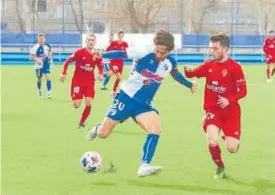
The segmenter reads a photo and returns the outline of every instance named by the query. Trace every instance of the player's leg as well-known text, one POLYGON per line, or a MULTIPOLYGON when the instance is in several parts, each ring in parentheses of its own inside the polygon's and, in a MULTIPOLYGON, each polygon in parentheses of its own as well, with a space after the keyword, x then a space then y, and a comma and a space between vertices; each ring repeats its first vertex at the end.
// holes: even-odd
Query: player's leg
POLYGON ((115 74, 116 79, 113 85, 113 87, 111 95, 114 98, 116 96, 117 90, 120 82, 122 78, 123 64, 119 65, 117 65, 113 66, 114 71, 113 69, 113 71, 115 74))
POLYGON ((47 97, 50 99, 52 96, 51 90, 52 88, 51 76, 49 71, 48 70, 46 74, 45 72, 46 81, 47 93, 47 97))
POLYGON ((94 83, 90 83, 88 86, 84 87, 83 86, 83 91, 85 98, 85 107, 82 113, 81 118, 79 123, 79 127, 80 129, 84 129, 85 128, 85 124, 86 120, 89 116, 91 112, 92 102, 95 96, 95 88, 94 83))
POLYGON ((81 106, 81 102, 83 98, 84 93, 83 91, 83 87, 79 84, 78 83, 73 81, 71 87, 71 95, 73 107, 76 109, 80 107, 81 106))
POLYGON ((148 133, 143 146, 143 153, 142 157, 141 164, 137 172, 138 176, 142 177, 150 175, 155 174, 161 171, 162 167, 160 166, 154 166, 150 165, 156 150, 156 148, 158 144, 160 133, 161 133, 160 120, 159 116, 156 111, 151 108, 147 108, 143 109, 137 109, 135 115, 134 113, 134 117, 137 123, 148 133))
POLYGON ((109 109, 107 113, 105 118, 102 123, 97 125, 90 130, 87 135, 87 139, 90 141, 94 139, 95 137, 106 138, 108 137, 114 128, 117 124, 126 120, 129 116, 129 114, 133 108, 133 100, 123 92, 120 92, 115 98, 113 103, 111 107, 109 109))
MULTIPOLYGON (((275 72, 275 61, 273 61, 273 63, 271 65, 271 80, 273 76, 274 76, 275 72)), ((275 59, 275 56, 274 57, 275 59)))
POLYGON ((267 83, 270 83, 271 81, 271 77, 270 79, 271 74, 270 76, 271 70, 271 59, 267 58, 266 61, 266 71, 267 83))
POLYGON ((35 72, 36 70, 37 83, 38 93, 38 97, 42 98, 40 97, 42 97, 42 92, 41 88, 42 78, 43 74, 42 69, 36 69, 35 72))
POLYGON ((241 134, 241 121, 240 123, 241 113, 240 108, 239 106, 236 106, 229 108, 228 112, 226 113, 224 118, 227 117, 227 119, 224 123, 223 126, 223 130, 225 137, 225 143, 227 150, 231 153, 235 153, 238 151, 240 142, 239 142, 241 134))
POLYGON ((102 90, 106 90, 107 89, 106 86, 107 85, 109 81, 111 76, 112 76, 112 69, 111 71, 110 64, 108 63, 104 63, 104 69, 105 75, 104 73, 104 78, 101 88, 102 90))
POLYGON ((217 167, 216 172, 214 177, 224 177, 224 165, 221 154, 221 150, 219 145, 218 142, 220 131, 221 126, 221 122, 219 120, 219 114, 216 112, 211 111, 207 111, 206 114, 204 121, 204 128, 207 138, 208 149, 210 153, 211 157, 213 161, 216 165, 217 167))

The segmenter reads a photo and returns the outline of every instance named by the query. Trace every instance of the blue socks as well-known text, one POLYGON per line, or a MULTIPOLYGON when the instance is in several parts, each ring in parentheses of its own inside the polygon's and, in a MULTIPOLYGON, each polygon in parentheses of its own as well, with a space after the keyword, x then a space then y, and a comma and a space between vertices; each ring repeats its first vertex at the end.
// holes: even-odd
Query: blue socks
POLYGON ((51 80, 47 80, 47 91, 51 91, 51 80))
POLYGON ((105 74, 104 77, 103 85, 101 85, 105 87, 108 83, 110 79, 110 77, 105 74))
POLYGON ((41 81, 39 79, 37 82, 37 87, 40 92, 41 89, 41 81))
POLYGON ((158 143, 159 135, 153 134, 148 134, 145 142, 143 148, 143 152, 142 163, 150 164, 154 155, 156 148, 156 147, 158 143))

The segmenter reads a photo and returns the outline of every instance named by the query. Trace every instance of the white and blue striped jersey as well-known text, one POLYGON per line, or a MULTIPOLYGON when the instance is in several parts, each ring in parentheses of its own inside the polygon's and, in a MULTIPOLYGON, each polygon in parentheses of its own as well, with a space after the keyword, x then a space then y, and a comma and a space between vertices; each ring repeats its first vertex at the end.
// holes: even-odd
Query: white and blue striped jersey
POLYGON ((48 44, 46 44, 42 46, 38 44, 35 44, 32 48, 30 52, 30 54, 34 55, 42 61, 43 63, 40 65, 36 63, 35 62, 35 67, 36 69, 40 69, 44 67, 48 67, 50 66, 50 62, 49 55, 51 50, 51 46, 48 44))
POLYGON ((133 62, 133 68, 128 80, 124 81, 121 85, 121 90, 125 92, 129 97, 142 104, 146 104, 150 105, 156 93, 164 79, 174 70, 178 71, 177 70, 177 64, 174 58, 170 56, 163 60, 159 62, 156 58, 154 53, 151 53, 133 62))

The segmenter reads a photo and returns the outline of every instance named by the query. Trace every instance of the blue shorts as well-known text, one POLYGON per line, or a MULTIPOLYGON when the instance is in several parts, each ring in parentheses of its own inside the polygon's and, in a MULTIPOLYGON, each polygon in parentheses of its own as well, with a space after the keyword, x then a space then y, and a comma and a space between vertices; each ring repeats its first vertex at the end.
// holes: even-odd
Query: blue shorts
POLYGON ((106 61, 103 66, 104 70, 104 72, 107 72, 111 70, 109 61, 108 64, 106 61))
POLYGON ((121 91, 116 95, 113 104, 109 109, 106 115, 109 118, 113 120, 122 122, 126 120, 130 117, 134 119, 135 121, 136 116, 140 115, 140 114, 152 111, 154 111, 157 113, 159 112, 151 106, 149 105, 142 105, 138 103, 126 94, 125 92, 121 91))
POLYGON ((38 69, 34 70, 36 71, 36 74, 37 78, 42 78, 43 74, 50 74, 50 68, 49 67, 43 68, 45 67, 38 69))

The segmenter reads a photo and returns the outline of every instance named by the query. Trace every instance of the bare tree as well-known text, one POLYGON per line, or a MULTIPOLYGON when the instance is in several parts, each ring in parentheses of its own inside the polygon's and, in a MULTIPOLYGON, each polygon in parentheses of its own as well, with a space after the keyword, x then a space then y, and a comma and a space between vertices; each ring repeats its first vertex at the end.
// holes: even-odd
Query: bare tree
POLYGON ((80 33, 83 33, 83 29, 84 17, 83 9, 82 0, 78 0, 78 7, 79 7, 78 11, 76 10, 74 5, 73 4, 73 0, 70 0, 70 4, 72 12, 76 27, 80 33), (79 19, 78 12, 80 16, 80 21, 79 21, 78 17, 79 19))
POLYGON ((270 0, 249 0, 249 2, 247 5, 250 10, 253 10, 253 13, 256 13, 258 17, 259 28, 259 32, 262 34, 264 34, 268 32, 270 30, 274 28, 275 28, 275 20, 274 22, 275 14, 275 2, 274 2, 270 0))
POLYGON ((217 10, 219 6, 219 1, 217 0, 199 0, 201 1, 195 0, 188 0, 184 7, 185 7, 184 13, 185 11, 185 18, 184 16, 186 23, 185 28, 188 33, 202 33, 203 31, 204 20, 207 13, 212 12, 217 10))
POLYGON ((16 0, 16 12, 18 21, 20 28, 21 33, 25 33, 27 32, 25 19, 24 18, 22 14, 24 13, 23 8, 22 1, 20 0, 16 0))

